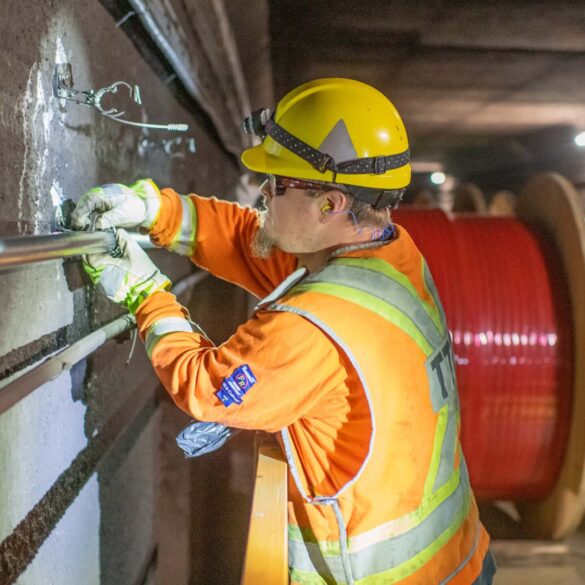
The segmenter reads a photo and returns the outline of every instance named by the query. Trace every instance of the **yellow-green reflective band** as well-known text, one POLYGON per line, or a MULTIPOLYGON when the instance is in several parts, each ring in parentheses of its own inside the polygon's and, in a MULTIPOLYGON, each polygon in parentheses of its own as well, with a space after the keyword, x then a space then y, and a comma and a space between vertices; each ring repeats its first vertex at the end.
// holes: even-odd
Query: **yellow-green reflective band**
POLYGON ((337 297, 359 305, 377 314, 384 319, 406 332, 415 341, 427 358, 434 350, 415 323, 407 316, 399 310, 385 302, 374 296, 365 292, 356 289, 350 286, 330 283, 308 283, 294 286, 290 292, 294 294, 298 292, 313 291, 337 297))
POLYGON ((446 528, 430 545, 404 563, 391 569, 374 574, 366 575, 356 579, 354 585, 389 585, 404 579, 418 570, 433 558, 439 551, 455 534, 461 527, 467 517, 469 511, 471 498, 468 495, 467 499, 451 525, 446 528))
POLYGON ((443 450, 444 440, 449 418, 449 408, 447 404, 440 409, 435 432, 433 448, 431 461, 425 482, 423 494, 424 498, 429 497, 434 490, 435 482, 441 462, 441 455, 443 450))
MULTIPOLYGON (((353 543, 357 537, 349 539, 349 561, 356 583, 392 583, 404 578, 419 569, 439 551, 461 526, 468 514, 471 496, 467 474, 464 469, 455 491, 428 514, 424 522, 398 536, 381 541, 354 553, 353 543)), ((292 568, 305 574, 313 572, 324 577, 325 573, 321 562, 317 560, 321 556, 331 574, 335 574, 341 566, 338 553, 332 556, 326 553, 332 552, 330 544, 305 542, 290 539, 289 544, 289 556, 292 568)))
MULTIPOLYGON (((346 578, 343 566, 343 561, 341 553, 324 555, 315 544, 310 547, 306 547, 302 544, 289 542, 289 565, 292 570, 297 570, 306 576, 313 574, 318 576, 326 582, 339 583, 346 583, 346 578)), ((337 548, 339 549, 339 542, 337 541, 337 548)))
MULTIPOLYGON (((411 295, 419 300, 423 305, 423 307, 441 335, 445 329, 445 325, 440 313, 440 306, 437 306, 437 298, 431 294, 427 284, 427 290, 434 302, 435 306, 423 300, 418 293, 407 276, 399 271, 387 262, 377 258, 339 258, 332 260, 332 263, 366 268, 384 275, 402 285, 411 295)), ((425 272, 426 263, 423 259, 422 264, 423 271, 425 272)), ((423 280, 426 286, 426 281, 423 276, 423 280)), ((427 273, 429 268, 426 268, 427 273)))
POLYGON ((435 347, 440 343, 442 336, 441 331, 436 326, 425 310, 424 305, 420 297, 409 290, 393 279, 377 271, 361 266, 349 266, 337 263, 332 263, 320 271, 307 277, 304 282, 309 283, 333 283, 348 286, 376 297, 402 312, 416 325, 431 346, 435 347))
POLYGON ((182 218, 180 228, 169 247, 173 251, 181 255, 192 256, 195 250, 196 243, 197 214, 195 205, 191 198, 187 196, 179 196, 182 208, 182 218))
POLYGON ((317 545, 324 556, 334 556, 340 554, 340 547, 338 541, 318 541, 315 536, 312 529, 309 527, 300 527, 296 525, 288 524, 288 538, 289 542, 294 541, 300 543, 317 545))
POLYGON ((443 306, 439 298, 438 292, 430 271, 426 262, 424 259, 422 264, 423 276, 423 281, 425 284, 427 291, 433 299, 435 305, 439 313, 441 321, 446 324, 446 318, 443 306))
POLYGON ((282 281, 269 295, 264 298, 256 305, 255 310, 265 308, 272 303, 281 297, 298 281, 307 274, 307 269, 303 267, 298 269, 282 281))
MULTIPOLYGON (((452 497, 455 491, 463 484, 463 489, 469 489, 469 480, 465 469, 462 475, 461 467, 452 474, 449 480, 423 501, 419 508, 398 518, 392 520, 364 533, 348 538, 348 553, 357 553, 371 546, 400 536, 414 529, 422 523, 445 501, 452 497)), ((318 541, 310 528, 289 525, 289 541, 305 542, 305 546, 312 545, 318 546, 322 554, 326 556, 340 555, 340 550, 338 541, 318 541)))
MULTIPOLYGON (((442 438, 440 455, 439 459, 440 463, 434 479, 432 491, 435 492, 450 479, 454 472, 455 462, 455 456, 457 451, 458 439, 458 411, 453 405, 448 408, 447 421, 447 425, 442 438)), ((434 459, 437 452, 433 452, 434 459)), ((425 482, 425 490, 427 485, 425 482)))
POLYGON ((424 309, 424 304, 419 296, 406 288, 396 281, 374 270, 360 266, 347 266, 337 263, 331 263, 322 270, 311 275, 305 279, 305 283, 322 282, 340 284, 351 287, 376 297, 402 312, 415 324, 431 346, 435 347, 441 342, 442 334, 424 309))
POLYGON ((301 571, 293 568, 289 571, 290 581, 293 583, 301 585, 338 585, 336 581, 331 578, 328 580, 313 572, 301 571))

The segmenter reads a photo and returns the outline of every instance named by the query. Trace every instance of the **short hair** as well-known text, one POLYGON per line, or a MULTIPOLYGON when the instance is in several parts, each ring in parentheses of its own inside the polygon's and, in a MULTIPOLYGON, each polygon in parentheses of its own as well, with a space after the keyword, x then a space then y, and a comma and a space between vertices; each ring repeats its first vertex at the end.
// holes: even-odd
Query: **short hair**
MULTIPOLYGON (((359 224, 382 229, 388 226, 391 222, 391 210, 395 208, 401 200, 406 189, 386 190, 352 186, 344 184, 327 183, 328 188, 340 190, 347 197, 349 205, 348 210, 352 212, 359 224), (388 203, 384 208, 377 209, 371 204, 364 200, 366 197, 372 200, 379 197, 383 193, 388 203)), ((321 190, 309 190, 308 193, 311 197, 316 197, 324 192, 321 190)))

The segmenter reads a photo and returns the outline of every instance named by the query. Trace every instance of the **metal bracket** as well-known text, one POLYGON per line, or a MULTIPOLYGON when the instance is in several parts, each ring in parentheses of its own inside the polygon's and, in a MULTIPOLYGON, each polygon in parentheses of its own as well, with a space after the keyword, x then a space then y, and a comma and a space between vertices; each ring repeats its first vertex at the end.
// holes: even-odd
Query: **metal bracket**
POLYGON ((137 105, 142 105, 139 86, 130 84, 124 81, 118 81, 106 87, 96 90, 78 90, 73 87, 73 78, 71 64, 57 64, 53 81, 53 93, 56 98, 66 100, 78 104, 96 108, 102 115, 120 123, 139 127, 181 132, 187 131, 190 127, 186 124, 169 124, 165 125, 135 122, 121 118, 126 112, 113 107, 106 110, 102 104, 102 100, 106 94, 116 94, 119 87, 127 88, 132 99, 137 105))

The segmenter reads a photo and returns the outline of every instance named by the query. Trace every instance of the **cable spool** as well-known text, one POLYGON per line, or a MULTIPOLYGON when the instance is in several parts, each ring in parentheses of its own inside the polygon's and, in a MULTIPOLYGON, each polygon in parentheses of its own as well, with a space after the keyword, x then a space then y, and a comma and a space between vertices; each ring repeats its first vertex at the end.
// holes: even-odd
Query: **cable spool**
POLYGON ((516 199, 514 194, 510 191, 503 190, 496 193, 490 202, 488 209, 489 215, 501 217, 511 217, 515 216, 516 199))
POLYGON ((484 195, 480 188, 474 184, 470 183, 466 183, 458 186, 453 191, 453 201, 451 209, 452 213, 475 213, 483 215, 487 214, 488 208, 484 195))
POLYGON ((438 202, 436 198, 430 190, 426 189, 421 189, 413 196, 411 204, 413 208, 420 209, 433 209, 437 208, 438 202))
POLYGON ((485 217, 467 214, 449 217, 440 210, 424 211, 397 210, 393 216, 398 224, 404 225, 426 257, 443 302, 453 340, 462 412, 462 441, 474 490, 479 500, 511 500, 520 504, 524 533, 541 537, 561 537, 577 527, 585 508, 585 429, 581 423, 585 409, 585 256, 585 229, 578 208, 578 195, 569 183, 557 175, 540 175, 529 182, 520 195, 517 212, 520 219, 485 217))

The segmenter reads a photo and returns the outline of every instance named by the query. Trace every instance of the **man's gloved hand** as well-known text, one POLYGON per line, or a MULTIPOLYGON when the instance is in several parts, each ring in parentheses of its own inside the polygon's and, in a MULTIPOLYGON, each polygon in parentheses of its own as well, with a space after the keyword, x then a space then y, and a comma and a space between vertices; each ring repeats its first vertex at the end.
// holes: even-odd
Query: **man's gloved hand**
POLYGON ((94 284, 100 284, 105 294, 110 300, 125 305, 133 315, 139 306, 147 297, 156 292, 169 288, 171 284, 170 280, 162 274, 138 244, 130 239, 124 229, 118 229, 116 233, 118 245, 122 253, 121 257, 115 258, 108 254, 97 254, 87 256, 84 262, 84 267, 94 284))
POLYGON ((80 199, 71 215, 71 224, 74 229, 85 229, 90 226, 92 213, 96 213, 95 229, 102 230, 111 227, 141 227, 150 231, 157 219, 161 204, 160 191, 154 182, 150 179, 142 179, 129 186, 118 184, 108 184, 93 188, 84 194, 80 199))

